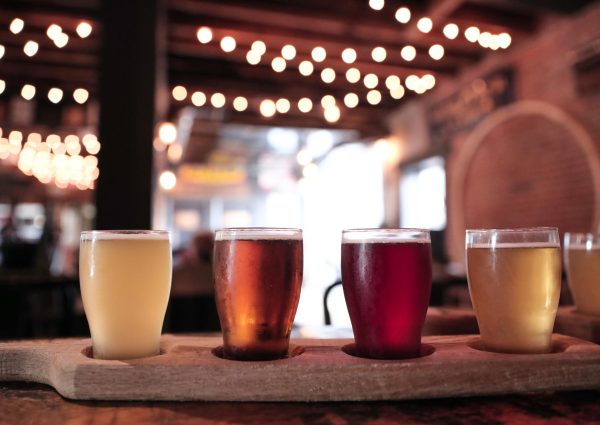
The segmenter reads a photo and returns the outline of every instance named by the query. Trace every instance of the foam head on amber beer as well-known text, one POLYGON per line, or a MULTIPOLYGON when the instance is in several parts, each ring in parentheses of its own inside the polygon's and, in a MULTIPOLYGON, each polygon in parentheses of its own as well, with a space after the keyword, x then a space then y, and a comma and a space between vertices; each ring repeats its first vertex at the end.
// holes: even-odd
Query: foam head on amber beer
POLYGON ((564 258, 567 271, 569 286, 573 296, 577 310, 582 313, 594 315, 600 315, 600 235, 588 233, 565 233, 564 240, 564 258))
POLYGON ((529 229, 494 229, 466 230, 466 254, 467 274, 471 298, 479 326, 482 341, 487 350, 514 353, 542 353, 551 351, 551 336, 558 305, 560 286, 561 265, 558 232, 556 228, 533 228, 529 229))
POLYGON ((357 229, 344 231, 342 239, 342 278, 344 293, 354 332, 357 356, 386 359, 418 357, 421 350, 421 333, 427 310, 431 288, 431 248, 429 231, 417 229, 357 229))
POLYGON ((92 231, 82 232, 80 246, 80 284, 83 303, 92 338, 94 357, 105 359, 124 359, 151 356, 159 353, 160 337, 171 285, 171 249, 169 233, 164 231, 92 231))
POLYGON ((287 355, 290 334, 299 299, 303 268, 302 230, 296 229, 252 228, 218 230, 215 237, 214 270, 216 299, 224 341, 223 355, 228 358, 239 360, 264 360, 281 358, 287 355))

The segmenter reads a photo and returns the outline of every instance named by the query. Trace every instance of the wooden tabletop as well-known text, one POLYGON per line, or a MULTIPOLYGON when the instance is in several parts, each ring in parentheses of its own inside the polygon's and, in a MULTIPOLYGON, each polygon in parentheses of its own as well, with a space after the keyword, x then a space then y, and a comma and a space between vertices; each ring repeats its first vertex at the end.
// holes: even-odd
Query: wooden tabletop
POLYGON ((48 386, 22 383, 0 383, 0 424, 134 424, 235 424, 240 423, 261 424, 379 424, 397 423, 418 424, 488 424, 525 423, 529 425, 576 424, 591 424, 600 422, 600 392, 586 391, 516 396, 464 398, 399 402, 283 403, 121 402, 76 402, 65 400, 48 386))

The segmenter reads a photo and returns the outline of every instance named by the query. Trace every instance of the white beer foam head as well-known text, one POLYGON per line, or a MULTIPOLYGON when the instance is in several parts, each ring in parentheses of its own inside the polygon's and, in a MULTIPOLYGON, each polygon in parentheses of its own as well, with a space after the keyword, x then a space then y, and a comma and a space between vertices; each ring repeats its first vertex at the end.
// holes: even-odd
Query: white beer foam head
POLYGON ((167 231, 125 230, 115 230, 113 231, 89 231, 81 232, 81 240, 166 240, 170 240, 170 233, 167 231))
POLYGON ((287 228, 228 228, 216 231, 215 239, 216 241, 223 240, 302 240, 303 238, 301 229, 287 228))
POLYGON ((421 229, 349 229, 351 230, 344 231, 342 237, 342 243, 346 244, 355 243, 392 243, 396 244, 401 243, 412 243, 431 244, 430 240, 429 231, 421 229))
POLYGON ((467 244, 467 248, 472 248, 485 249, 483 248, 491 249, 520 248, 560 248, 560 244, 553 242, 505 242, 503 243, 496 243, 492 245, 491 243, 487 243, 467 244))

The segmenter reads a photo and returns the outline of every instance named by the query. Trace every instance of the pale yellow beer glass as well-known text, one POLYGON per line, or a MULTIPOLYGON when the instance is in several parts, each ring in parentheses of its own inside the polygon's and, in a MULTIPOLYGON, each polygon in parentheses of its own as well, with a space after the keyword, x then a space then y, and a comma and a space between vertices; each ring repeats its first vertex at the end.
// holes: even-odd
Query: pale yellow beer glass
POLYGON ((542 353, 551 351, 551 337, 559 301, 561 278, 561 263, 559 235, 557 228, 531 228, 527 229, 483 229, 466 231, 466 260, 469 289, 481 336, 481 340, 486 350, 511 353, 542 353))
POLYGON ((577 310, 583 313, 594 315, 600 315, 600 235, 588 233, 565 233, 564 240, 564 257, 567 273, 569 285, 577 310))
POLYGON ((172 271, 171 267, 172 259, 170 237, 167 231, 133 231, 98 231, 82 232, 80 243, 80 284, 83 303, 91 334, 94 357, 102 359, 127 359, 145 357, 156 355, 160 353, 160 337, 170 291, 172 271))

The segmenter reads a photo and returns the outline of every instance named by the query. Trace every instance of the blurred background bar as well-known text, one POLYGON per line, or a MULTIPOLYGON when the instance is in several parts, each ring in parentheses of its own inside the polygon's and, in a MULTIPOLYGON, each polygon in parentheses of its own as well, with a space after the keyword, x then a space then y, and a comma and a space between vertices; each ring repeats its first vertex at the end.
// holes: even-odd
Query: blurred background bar
MULTIPOLYGON (((85 229, 151 228, 171 230, 174 250, 173 288, 165 328, 169 332, 218 331, 212 280, 213 230, 235 226, 284 226, 304 229, 305 271, 295 332, 313 336, 326 322, 346 331, 350 325, 340 284, 340 230, 359 227, 417 227, 431 229, 434 264, 432 306, 470 308, 464 265, 464 229, 486 227, 557 226, 561 233, 598 231, 600 215, 600 2, 581 0, 442 0, 414 1, 350 0, 332 3, 313 0, 136 0, 4 0, 0 5, 0 339, 84 335, 88 332, 79 296, 78 275, 79 232, 85 229)), ((560 304, 573 303, 565 284, 560 304)))

